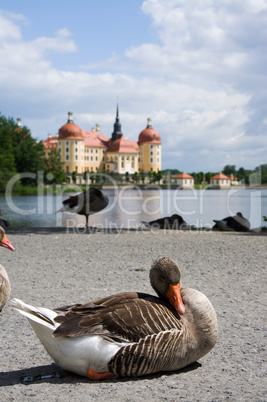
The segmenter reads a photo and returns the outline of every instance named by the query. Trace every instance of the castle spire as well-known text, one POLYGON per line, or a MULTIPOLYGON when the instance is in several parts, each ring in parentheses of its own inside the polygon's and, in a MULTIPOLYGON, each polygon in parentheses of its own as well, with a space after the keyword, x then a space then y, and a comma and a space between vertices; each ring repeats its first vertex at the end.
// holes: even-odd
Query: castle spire
POLYGON ((119 118, 119 106, 117 101, 116 115, 116 119, 114 125, 114 129, 112 135, 112 141, 114 141, 119 138, 122 134, 121 129, 121 124, 119 118))

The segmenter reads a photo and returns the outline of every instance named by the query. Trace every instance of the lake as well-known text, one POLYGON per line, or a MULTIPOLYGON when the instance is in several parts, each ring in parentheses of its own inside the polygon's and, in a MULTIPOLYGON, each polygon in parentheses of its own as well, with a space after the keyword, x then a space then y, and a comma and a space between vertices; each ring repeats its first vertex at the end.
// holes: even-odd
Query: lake
MULTIPOLYGON (((103 190, 109 198, 109 204, 107 208, 99 213, 91 216, 89 222, 90 226, 96 226, 100 228, 138 228, 142 221, 150 221, 165 216, 169 216, 175 213, 181 215, 188 224, 198 227, 213 227, 213 219, 219 219, 241 212, 251 223, 251 228, 256 228, 267 225, 263 220, 263 215, 267 216, 267 189, 249 189, 233 188, 229 190, 175 190, 155 188, 150 190, 132 189, 124 189, 114 190, 103 190)), ((85 226, 85 217, 76 214, 66 213, 54 213, 62 207, 62 201, 68 197, 68 193, 55 195, 21 196, 4 197, 4 195, 0 196, 0 206, 4 219, 8 220, 12 227, 34 227, 85 226)))

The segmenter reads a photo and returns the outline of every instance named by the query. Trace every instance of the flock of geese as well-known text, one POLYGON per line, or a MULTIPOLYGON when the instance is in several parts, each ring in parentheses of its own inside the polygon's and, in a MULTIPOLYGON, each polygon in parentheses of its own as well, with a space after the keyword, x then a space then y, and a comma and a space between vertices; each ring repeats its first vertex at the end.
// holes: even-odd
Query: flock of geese
MULTIPOLYGON (((48 353, 57 365, 71 372, 87 377, 92 380, 100 380, 116 376, 136 377, 163 371, 172 371, 180 369, 196 361, 208 353, 216 343, 218 332, 216 313, 208 298, 202 293, 194 289, 180 287, 181 274, 177 264, 171 258, 163 257, 154 262, 150 270, 150 284, 158 296, 136 292, 124 292, 83 304, 77 304, 60 307, 53 310, 42 307, 37 308, 15 298, 11 302, 14 308, 27 318, 34 331, 48 353)), ((91 188, 87 192, 71 197, 63 202, 63 208, 57 212, 70 211, 85 215, 87 228, 90 214, 102 211, 108 204, 108 199, 99 189, 91 188)), ((249 222, 239 213, 234 217, 228 217, 221 221, 215 221, 215 230, 226 230, 226 225, 232 230, 249 230, 249 222)), ((179 214, 144 223, 147 227, 168 228, 185 228, 187 224, 179 214)), ((0 265, 0 311, 4 307, 10 296, 10 283, 5 269, 0 265)), ((15 251, 7 238, 4 229, 0 226, 0 246, 15 251)))
MULTIPOLYGON (((63 207, 58 212, 68 212, 77 213, 86 217, 86 227, 89 228, 89 216, 102 210, 107 207, 109 200, 107 196, 99 189, 92 187, 87 190, 77 195, 69 197, 69 198, 63 201, 63 207)), ((215 224, 212 230, 231 231, 248 231, 250 228, 250 223, 247 219, 243 217, 242 213, 238 212, 235 216, 230 216, 220 220, 214 220, 215 224)), ((159 219, 148 222, 141 221, 142 224, 149 228, 158 229, 185 229, 190 228, 181 216, 177 214, 173 214, 172 216, 160 218, 159 219)))

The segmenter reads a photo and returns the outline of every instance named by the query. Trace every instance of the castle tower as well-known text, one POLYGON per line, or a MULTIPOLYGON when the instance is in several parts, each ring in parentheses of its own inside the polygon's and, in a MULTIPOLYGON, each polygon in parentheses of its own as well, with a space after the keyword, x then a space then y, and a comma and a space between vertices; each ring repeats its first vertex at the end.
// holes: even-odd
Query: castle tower
POLYGON ((139 138, 138 142, 140 149, 140 160, 139 169, 145 171, 156 171, 161 170, 161 139, 159 133, 152 127, 152 123, 151 118, 147 118, 147 127, 139 133, 139 138))
POLYGON ((114 129, 112 135, 111 140, 114 141, 118 139, 119 139, 122 134, 121 129, 121 124, 119 120, 119 107, 117 102, 117 104, 116 119, 114 125, 114 129))

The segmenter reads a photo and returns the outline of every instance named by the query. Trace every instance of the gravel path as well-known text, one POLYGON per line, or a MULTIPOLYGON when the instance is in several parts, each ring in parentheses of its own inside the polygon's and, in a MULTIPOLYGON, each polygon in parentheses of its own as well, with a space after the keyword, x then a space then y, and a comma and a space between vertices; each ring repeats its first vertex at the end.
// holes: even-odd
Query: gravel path
POLYGON ((266 277, 267 235, 253 234, 199 232, 157 231, 153 232, 137 232, 78 234, 53 233, 49 234, 8 234, 9 239, 16 249, 15 254, 0 248, 1 262, 8 272, 12 287, 12 295, 36 306, 41 305, 51 308, 66 304, 88 301, 122 291, 152 292, 149 282, 148 273, 152 262, 159 257, 168 256, 178 262, 182 273, 182 285, 199 289, 209 297, 217 312, 219 325, 219 339, 213 350, 198 362, 180 372, 166 373, 135 379, 112 379, 99 382, 93 382, 60 369, 51 361, 26 320, 9 306, 5 307, 0 317, 1 329, 0 358, 1 364, 0 383, 1 387, 0 396, 1 401, 116 401, 177 401, 181 399, 187 401, 263 401, 266 397, 266 366, 264 360, 266 353, 266 339, 264 335, 264 319, 266 315, 266 277), (33 382, 23 383, 22 378, 26 376, 48 375, 55 372, 61 374, 60 378, 37 379, 33 382))

